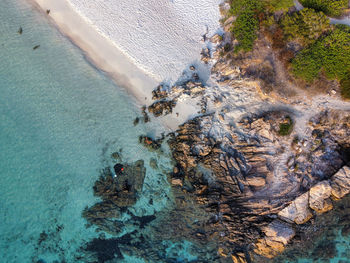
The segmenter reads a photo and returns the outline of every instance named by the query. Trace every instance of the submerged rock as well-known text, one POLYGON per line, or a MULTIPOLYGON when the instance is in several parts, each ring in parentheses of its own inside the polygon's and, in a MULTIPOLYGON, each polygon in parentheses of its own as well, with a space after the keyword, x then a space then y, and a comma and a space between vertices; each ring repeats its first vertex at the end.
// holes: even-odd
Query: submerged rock
POLYGON ((144 135, 140 135, 139 138, 139 143, 140 143, 144 146, 150 150, 160 150, 162 142, 164 139, 163 137, 159 139, 153 140, 153 139, 149 137, 144 135))
POLYGON ((116 221, 108 221, 109 218, 118 218, 120 215, 120 208, 131 206, 136 202, 142 189, 146 171, 143 160, 139 160, 133 164, 123 164, 122 167, 124 168, 123 172, 118 172, 114 178, 109 169, 104 169, 99 179, 95 183, 93 188, 94 194, 102 199, 102 202, 98 203, 91 207, 84 210, 83 217, 87 219, 90 224, 95 224, 99 226, 107 232, 119 232, 120 224, 116 221))

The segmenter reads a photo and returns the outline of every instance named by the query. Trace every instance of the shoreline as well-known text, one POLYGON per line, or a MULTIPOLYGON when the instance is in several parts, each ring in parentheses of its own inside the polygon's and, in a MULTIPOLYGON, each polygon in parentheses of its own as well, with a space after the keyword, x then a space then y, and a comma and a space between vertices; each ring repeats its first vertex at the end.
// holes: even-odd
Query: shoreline
POLYGON ((128 93, 136 99, 140 106, 151 103, 151 91, 160 83, 148 75, 141 69, 136 66, 117 46, 113 44, 111 40, 102 35, 90 24, 74 10, 66 0, 61 1, 49 0, 28 0, 32 5, 46 16, 58 30, 83 52, 87 60, 100 70, 108 74, 118 86, 122 87, 128 93), (46 10, 50 10, 50 14, 46 14, 46 10))
MULTIPOLYGON (((148 72, 140 66, 121 49, 115 44, 113 40, 101 33, 98 28, 77 11, 68 0, 63 0, 58 2, 54 0, 26 0, 43 15, 47 17, 48 21, 65 37, 69 39, 72 43, 82 51, 86 60, 99 70, 107 74, 113 81, 118 86, 124 89, 135 101, 135 105, 140 108, 140 114, 142 105, 150 105, 154 102, 152 99, 152 92, 161 82, 150 72, 148 72), (51 11, 47 15, 47 10, 51 11)), ((183 123, 195 116, 198 110, 196 106, 186 103, 178 103, 175 111, 158 119, 163 124, 164 128, 170 131, 175 131, 183 123)))

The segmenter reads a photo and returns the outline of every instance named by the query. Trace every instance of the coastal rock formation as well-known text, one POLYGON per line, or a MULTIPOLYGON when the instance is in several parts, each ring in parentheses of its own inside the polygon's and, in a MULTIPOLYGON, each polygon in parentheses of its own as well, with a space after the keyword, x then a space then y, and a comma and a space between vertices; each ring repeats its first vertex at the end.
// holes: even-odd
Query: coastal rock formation
MULTIPOLYGON (((148 112, 152 113, 156 117, 171 114, 179 101, 180 101, 187 97, 196 98, 204 94, 205 87, 201 81, 199 81, 199 77, 194 66, 190 66, 190 73, 184 72, 182 76, 179 81, 172 86, 168 86, 164 84, 157 86, 152 92, 152 99, 156 101, 149 106, 148 107, 148 112)), ((205 112, 205 103, 206 102, 202 101, 202 111, 205 112)))
POLYGON ((283 222, 276 220, 272 222, 266 227, 262 229, 265 235, 264 239, 259 239, 256 244, 256 253, 257 253, 267 258, 272 258, 278 254, 284 251, 285 247, 291 239, 295 236, 295 232, 293 228, 289 225, 283 222))
POLYGON ((156 117, 158 117, 164 114, 165 115, 172 113, 173 108, 176 106, 176 100, 169 100, 171 101, 165 100, 161 100, 154 103, 148 107, 148 111, 154 115, 156 117))
MULTIPOLYGON (((335 191, 331 186, 338 176, 338 183, 342 185, 341 189, 347 189, 344 181, 345 173, 332 177, 343 166, 346 162, 341 151, 343 145, 347 145, 350 137, 346 137, 348 130, 344 124, 348 115, 338 112, 340 119, 338 123, 343 123, 336 133, 332 133, 331 125, 326 123, 313 127, 314 123, 312 118, 309 126, 314 128, 310 133, 310 138, 301 140, 291 134, 285 135, 280 133, 281 126, 291 114, 281 111, 268 111, 258 115, 244 116, 234 126, 226 122, 226 118, 220 118, 216 113, 199 116, 181 125, 169 142, 177 167, 172 175, 174 182, 174 186, 178 187, 194 196, 199 204, 205 205, 208 213, 216 215, 209 223, 211 227, 220 229, 225 235, 219 237, 218 242, 227 246, 249 247, 254 243, 254 252, 263 256, 276 255, 284 250, 286 245, 294 236, 292 224, 302 225, 309 221, 317 213, 323 213, 329 211, 333 206, 330 196, 335 191), (268 224, 278 224, 280 231, 274 232, 284 234, 272 236, 270 231, 264 231, 268 224), (272 220, 274 215, 278 215, 281 220, 272 220), (285 232, 290 234, 283 237, 285 232), (291 203, 285 207, 287 202, 291 203)), ((224 112, 224 116, 230 114, 224 112)))
POLYGON ((162 142, 163 142, 164 138, 165 137, 163 137, 159 139, 154 140, 150 137, 144 135, 140 135, 139 138, 139 143, 140 143, 144 146, 150 150, 155 151, 160 150, 162 142))
POLYGON ((291 223, 295 222, 297 224, 303 224, 309 220, 313 215, 309 207, 309 194, 308 192, 298 197, 289 205, 278 213, 278 216, 282 219, 286 221, 291 223))
POLYGON ((138 197, 142 190, 144 178, 146 173, 143 160, 139 160, 133 164, 123 164, 124 172, 114 177, 109 168, 104 169, 101 173, 100 179, 96 181, 93 188, 94 194, 102 199, 102 201, 88 208, 83 211, 83 216, 90 224, 94 224, 105 231, 111 233, 118 233, 122 227, 121 223, 111 219, 117 219, 120 215, 120 208, 127 207, 133 205, 137 201, 138 197))
POLYGON ((350 168, 347 166, 345 166, 337 172, 332 178, 331 183, 332 188, 331 193, 333 198, 340 199, 350 193, 350 168))
MULTIPOLYGON (((215 84, 209 88, 204 85, 194 67, 190 67, 191 75, 170 87, 161 84, 152 92, 153 104, 147 108, 155 117, 172 113, 175 106, 185 98, 195 99, 201 102, 201 108, 197 116, 183 123, 175 132, 170 134, 168 142, 175 165, 168 179, 175 205, 170 209, 159 213, 152 220, 136 218, 127 208, 136 201, 131 194, 120 206, 108 188, 100 187, 105 196, 105 203, 90 208, 85 215, 89 221, 110 232, 129 224, 116 219, 123 213, 131 214, 131 224, 140 226, 145 220, 150 231, 146 233, 138 229, 138 233, 132 233, 128 240, 130 246, 132 236, 137 248, 123 248, 123 253, 134 254, 155 262, 163 260, 165 256, 149 246, 151 240, 164 249, 156 240, 168 240, 177 241, 185 239, 197 245, 201 253, 198 262, 266 262, 284 251, 288 245, 301 236, 301 232, 318 231, 322 228, 311 230, 313 222, 337 205, 336 201, 350 192, 350 113, 340 107, 316 106, 295 94, 296 90, 289 87, 286 79, 286 89, 280 89, 278 93, 271 92, 273 88, 282 87, 281 82, 275 83, 278 67, 272 53, 267 51, 269 43, 262 43, 261 55, 257 49, 238 63, 227 52, 233 45, 231 36, 227 33, 212 40, 216 42, 216 51, 210 50, 209 45, 202 52, 204 62, 213 65, 211 77, 215 84), (206 250, 217 251, 209 260, 204 255, 206 250), (102 221, 100 215, 115 219, 102 221)), ((162 142, 146 136, 140 136, 140 142, 150 150, 159 150, 162 142)))
POLYGON ((309 192, 309 207, 317 212, 322 213, 326 212, 332 209, 333 207, 331 200, 329 198, 331 195, 332 189, 328 181, 322 181, 311 188, 309 192))

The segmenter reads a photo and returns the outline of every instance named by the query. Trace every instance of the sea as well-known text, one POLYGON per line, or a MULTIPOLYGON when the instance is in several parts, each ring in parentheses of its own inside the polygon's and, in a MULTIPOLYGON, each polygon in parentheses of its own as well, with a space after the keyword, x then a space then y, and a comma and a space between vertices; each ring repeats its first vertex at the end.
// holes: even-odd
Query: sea
MULTIPOLYGON (((81 51, 66 38, 50 23, 48 19, 28 2, 20 0, 0 0, 0 257, 0 262, 75 262, 77 250, 87 242, 98 235, 93 227, 86 228, 86 221, 82 216, 83 209, 99 201, 93 194, 93 186, 103 168, 113 165, 112 153, 117 151, 122 153, 123 162, 133 162, 140 159, 144 160, 147 172, 144 192, 149 187, 161 195, 169 191, 168 181, 160 176, 149 164, 151 157, 166 171, 171 168, 170 158, 165 154, 151 153, 140 144, 138 138, 141 134, 154 136, 166 130, 155 120, 148 124, 141 123, 135 126, 133 122, 141 113, 139 104, 123 89, 115 85, 111 79, 92 65, 81 51)), ((141 197, 136 206, 139 214, 149 213, 166 205, 166 198, 155 198, 152 207, 148 208, 148 197, 141 197)))
MULTIPOLYGON (((165 174, 172 170, 172 162, 169 153, 150 152, 139 143, 139 135, 155 136, 167 131, 156 119, 149 123, 140 122, 136 127, 133 120, 141 115, 139 103, 122 88, 117 86, 109 77, 91 64, 82 51, 61 34, 51 22, 29 2, 22 0, 0 0, 0 262, 9 263, 35 262, 39 263, 74 262, 86 262, 81 255, 86 244, 92 240, 101 237, 101 231, 97 231, 96 226, 88 226, 82 215, 84 208, 92 205, 100 200, 93 194, 93 186, 103 168, 114 166, 115 160, 110 156, 115 152, 119 152, 124 162, 131 163, 141 159, 145 161, 146 173, 143 191, 133 210, 135 215, 141 217, 159 212, 172 205, 170 186, 165 174), (158 169, 150 164, 151 159, 157 161, 158 169)), ((166 240, 161 241, 167 245, 162 262, 197 262, 189 241, 184 240, 179 244, 166 240)), ((149 262, 140 257, 125 254, 123 259, 108 262, 149 262)), ((344 240, 342 236, 339 240, 343 244, 338 253, 344 253, 344 240)), ((298 262, 313 262, 304 258, 298 262)), ((338 256, 344 262, 349 262, 342 256, 338 256)), ((103 233, 104 237, 112 237, 107 233, 103 233)))

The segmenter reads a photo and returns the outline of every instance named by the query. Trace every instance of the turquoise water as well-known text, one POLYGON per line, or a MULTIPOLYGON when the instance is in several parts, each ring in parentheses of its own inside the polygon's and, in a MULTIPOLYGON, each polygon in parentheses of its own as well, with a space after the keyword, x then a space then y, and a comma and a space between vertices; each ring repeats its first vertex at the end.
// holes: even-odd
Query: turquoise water
MULTIPOLYGON (((81 215, 84 208, 100 201, 93 196, 92 186, 97 179, 102 168, 114 164, 110 154, 121 149, 124 162, 133 162, 139 159, 145 160, 147 172, 142 193, 137 203, 130 209, 135 216, 151 215, 173 205, 170 189, 164 173, 171 169, 171 160, 166 156, 145 150, 138 142, 138 135, 143 134, 155 135, 163 131, 162 126, 154 120, 148 124, 133 125, 133 121, 140 111, 135 101, 103 74, 86 61, 82 52, 59 33, 46 19, 24 0, 0 0, 0 185, 0 262, 87 262, 76 258, 82 254, 81 247, 91 240, 100 236, 94 227, 87 228, 81 215), (156 159, 161 169, 153 170, 149 164, 151 158, 156 159), (17 33, 20 26, 24 29, 22 35, 17 33), (35 45, 40 45, 39 49, 33 50, 35 45)), ((154 240, 154 250, 162 248, 163 262, 196 262, 198 252, 189 241, 175 242, 168 240, 154 240)), ((349 238, 341 235, 339 230, 335 229, 335 234, 330 239, 335 245, 337 255, 331 262, 350 262, 349 238)), ((124 262, 146 262, 132 255, 124 255, 124 262)), ((301 257, 291 262, 315 262, 315 258, 301 257)), ((128 226, 122 233, 134 231, 133 226, 128 226)), ((329 262, 321 259, 316 262, 329 262)))
MULTIPOLYGON (((85 242, 98 235, 93 228, 85 228, 86 221, 80 216, 85 206, 94 204, 97 200, 93 195, 92 187, 99 175, 99 170, 112 164, 111 153, 122 148, 123 161, 132 162, 141 159, 145 160, 147 172, 145 180, 144 194, 135 206, 135 214, 141 216, 163 208, 168 202, 163 196, 169 191, 167 180, 156 181, 161 175, 149 166, 149 158, 156 158, 165 171, 170 168, 170 161, 167 157, 148 152, 138 142, 138 134, 158 134, 162 130, 161 126, 153 121, 148 125, 140 124, 134 127, 133 121, 140 111, 133 100, 110 80, 86 61, 82 52, 61 35, 47 20, 30 5, 23 0, 0 0, 0 6, 0 201, 0 248, 1 262, 35 262, 41 259, 47 262, 73 262, 79 248, 85 242), (156 197, 153 206, 148 206, 149 188, 156 197), (22 35, 18 34, 19 27, 23 28, 22 35), (33 51, 35 45, 41 46, 33 51)), ((136 258, 129 261, 136 262, 136 258)))

